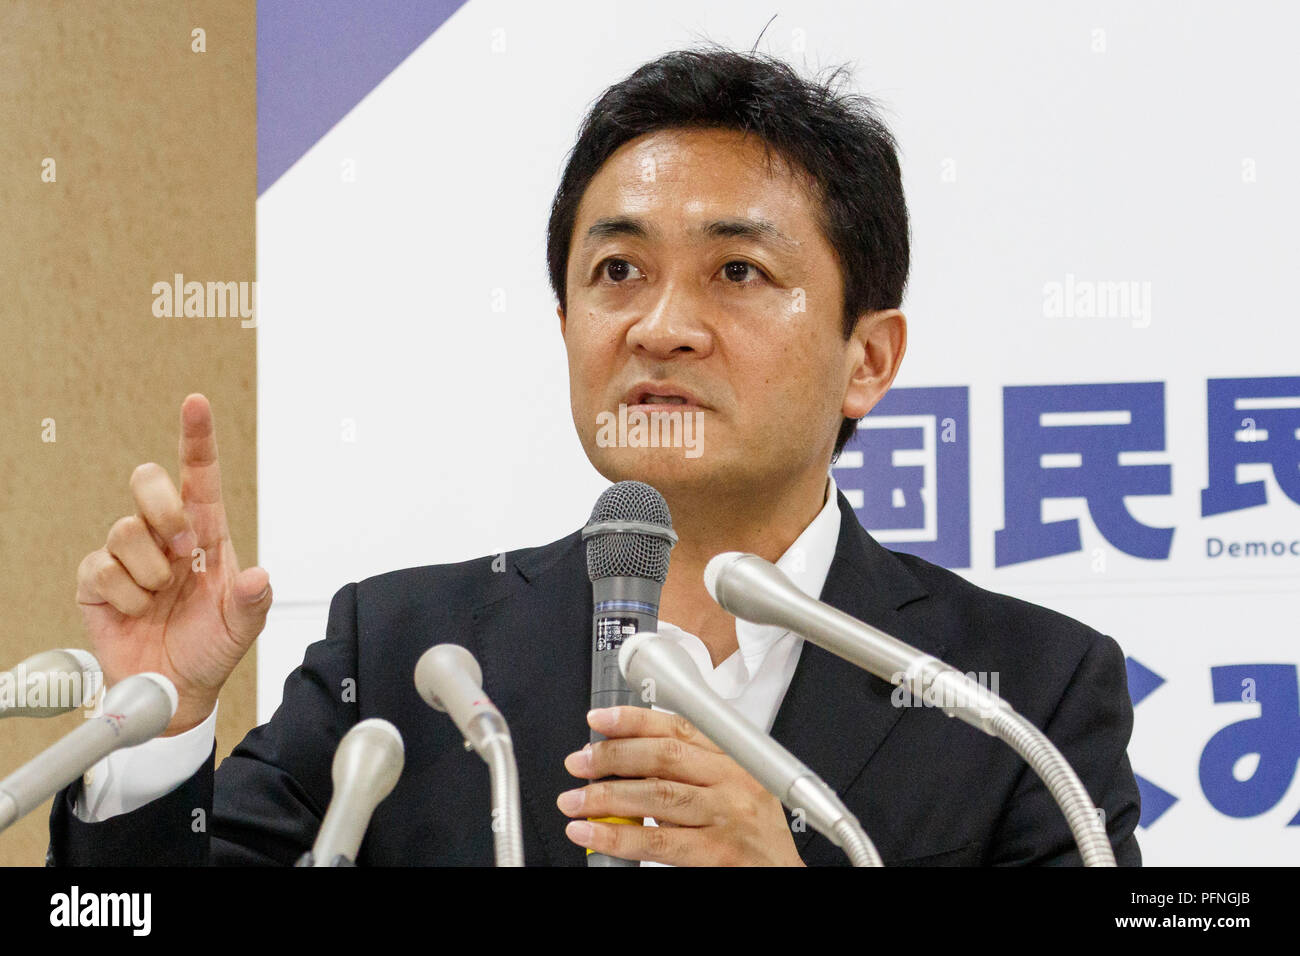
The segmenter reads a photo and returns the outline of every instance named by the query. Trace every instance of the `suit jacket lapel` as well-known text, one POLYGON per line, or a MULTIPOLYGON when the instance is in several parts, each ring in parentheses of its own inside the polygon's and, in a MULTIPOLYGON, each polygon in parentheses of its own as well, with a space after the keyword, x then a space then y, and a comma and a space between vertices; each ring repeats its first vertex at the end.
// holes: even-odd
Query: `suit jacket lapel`
MULTIPOLYGON (((891 704, 891 685, 805 640, 796 669, 772 727, 772 736, 814 771, 837 793, 843 793, 854 781, 901 716, 903 710, 891 704)), ((944 635, 911 635, 898 609, 928 594, 900 560, 880 545, 863 529, 842 493, 838 494, 841 526, 835 555, 820 600, 938 657, 944 649, 944 635)), ((807 830, 796 836, 796 847, 802 851, 814 833, 807 830)))

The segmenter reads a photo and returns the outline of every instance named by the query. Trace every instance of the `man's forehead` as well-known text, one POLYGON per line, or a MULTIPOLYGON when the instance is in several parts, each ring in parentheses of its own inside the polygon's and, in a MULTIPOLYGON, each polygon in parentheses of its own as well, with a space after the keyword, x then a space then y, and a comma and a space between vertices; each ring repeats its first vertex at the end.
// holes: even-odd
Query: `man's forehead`
POLYGON ((644 135, 624 145, 602 165, 585 191, 578 214, 579 238, 600 238, 620 232, 654 239, 655 220, 678 218, 680 227, 711 235, 742 235, 778 242, 795 240, 789 235, 813 217, 806 190, 774 151, 770 163, 760 139, 730 130, 674 130, 644 135), (628 221, 638 221, 647 229, 627 228, 628 221), (741 224, 729 233, 726 223, 741 224))
POLYGON ((673 128, 645 134, 621 145, 598 169, 593 180, 614 180, 629 186, 674 183, 686 185, 701 181, 734 182, 739 178, 787 189, 793 176, 791 167, 777 151, 768 147, 760 137, 729 129, 685 129, 673 128))

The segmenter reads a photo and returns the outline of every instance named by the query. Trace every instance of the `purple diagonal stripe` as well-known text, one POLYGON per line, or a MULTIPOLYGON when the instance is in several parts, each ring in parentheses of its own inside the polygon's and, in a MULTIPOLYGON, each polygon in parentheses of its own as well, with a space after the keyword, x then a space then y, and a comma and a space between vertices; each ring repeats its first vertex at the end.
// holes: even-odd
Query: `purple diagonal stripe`
POLYGON ((351 0, 261 0, 257 5, 258 195, 262 194, 289 168, 460 7, 466 0, 383 0, 361 3, 351 0))

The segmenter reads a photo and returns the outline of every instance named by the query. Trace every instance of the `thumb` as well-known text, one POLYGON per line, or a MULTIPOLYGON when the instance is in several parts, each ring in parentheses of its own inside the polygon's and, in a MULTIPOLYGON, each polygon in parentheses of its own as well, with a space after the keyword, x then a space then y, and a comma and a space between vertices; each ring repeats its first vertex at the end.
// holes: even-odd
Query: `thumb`
POLYGON ((250 645, 262 631, 272 600, 268 571, 257 566, 241 571, 235 578, 226 596, 224 612, 232 635, 245 646, 250 645))

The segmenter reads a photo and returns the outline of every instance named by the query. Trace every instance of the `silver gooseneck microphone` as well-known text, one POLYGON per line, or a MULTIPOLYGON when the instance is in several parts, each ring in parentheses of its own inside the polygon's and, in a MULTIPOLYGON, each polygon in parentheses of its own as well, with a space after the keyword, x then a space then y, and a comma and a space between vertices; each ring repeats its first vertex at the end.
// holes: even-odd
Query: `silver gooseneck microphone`
POLYGON ((176 710, 178 695, 171 681, 161 674, 147 672, 127 677, 110 688, 104 698, 102 715, 88 720, 0 782, 0 832, 83 774, 111 752, 145 743, 165 730, 176 710))
POLYGON ((90 704, 102 685, 102 671, 96 658, 88 651, 71 648, 43 651, 29 657, 0 674, 0 717, 52 717, 90 704))
POLYGON ((938 659, 800 591, 775 565, 754 554, 723 552, 710 560, 704 572, 705 587, 720 606, 735 616, 754 623, 784 627, 894 685, 906 684, 914 698, 937 704, 949 716, 955 716, 1014 748, 1043 780, 1065 816, 1085 866, 1116 866, 1107 833, 1083 784, 1055 745, 1039 730, 994 693, 938 659))
POLYGON ((392 792, 404 767, 404 746, 399 730, 388 721, 380 718, 370 718, 358 722, 341 739, 336 749, 331 770, 333 793, 312 848, 296 862, 297 867, 324 867, 355 866, 356 857, 376 807, 392 792))
POLYGON ((837 846, 844 848, 855 866, 883 866, 880 856, 857 820, 828 785, 776 741, 753 725, 706 685, 694 663, 680 646, 653 633, 642 632, 623 642, 618 661, 627 682, 651 694, 653 702, 684 716, 794 813, 802 812, 811 826, 837 846))
POLYGON ((422 699, 432 707, 449 714, 470 747, 487 763, 490 776, 495 860, 498 867, 522 867, 524 863, 518 772, 509 730, 503 717, 482 689, 482 673, 477 661, 466 648, 452 644, 439 644, 429 649, 420 657, 415 670, 415 684, 422 699))

